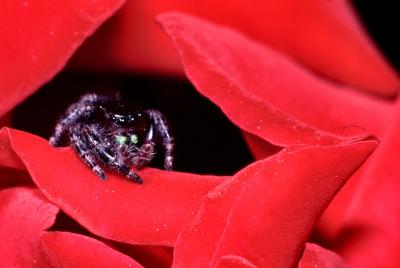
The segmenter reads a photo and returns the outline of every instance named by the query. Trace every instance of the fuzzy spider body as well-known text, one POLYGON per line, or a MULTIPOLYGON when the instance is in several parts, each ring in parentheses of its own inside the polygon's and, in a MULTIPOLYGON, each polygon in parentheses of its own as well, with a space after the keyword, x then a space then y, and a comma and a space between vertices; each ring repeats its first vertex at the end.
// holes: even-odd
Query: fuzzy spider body
POLYGON ((164 167, 167 171, 172 169, 173 157, 173 139, 169 132, 166 121, 160 112, 155 110, 143 110, 139 108, 130 111, 131 106, 117 98, 92 94, 86 94, 78 102, 71 105, 68 109, 65 116, 60 119, 56 126, 53 134, 49 141, 54 146, 59 146, 64 138, 66 138, 86 164, 102 179, 106 179, 106 174, 102 168, 105 167, 118 172, 137 183, 142 183, 142 179, 130 169, 131 165, 137 168, 145 166, 150 163, 156 153, 155 144, 163 144, 165 152, 164 167))

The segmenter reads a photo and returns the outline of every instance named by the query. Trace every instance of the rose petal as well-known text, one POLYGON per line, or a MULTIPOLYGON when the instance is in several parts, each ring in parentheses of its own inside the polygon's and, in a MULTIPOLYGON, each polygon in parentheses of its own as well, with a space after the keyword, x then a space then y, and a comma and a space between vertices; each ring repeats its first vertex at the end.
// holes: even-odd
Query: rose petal
POLYGON ((373 140, 366 140, 344 145, 325 147, 316 146, 283 151, 275 156, 257 162, 244 169, 208 193, 203 199, 201 208, 195 219, 180 235, 175 246, 174 267, 213 267, 222 256, 229 255, 241 256, 258 267, 293 267, 297 262, 303 250, 304 245, 314 224, 324 209, 344 183, 376 147, 377 142, 373 140))
POLYGON ((88 36, 92 34, 101 23, 109 17, 123 4, 124 0, 80 1, 82 0, 62 1, 40 0, 23 1, 3 0, 0 5, 2 12, 0 19, 0 35, 3 39, 0 43, 0 76, 0 117, 31 94, 38 88, 49 80, 64 67, 66 62, 77 48, 88 36))
POLYGON ((400 129, 400 102, 397 102, 396 115, 391 127, 370 162, 368 168, 361 178, 356 192, 353 192, 352 203, 347 198, 348 204, 346 210, 336 211, 332 210, 330 214, 325 214, 325 222, 334 217, 340 217, 334 222, 337 232, 334 233, 336 240, 330 241, 333 243, 337 242, 338 250, 349 265, 351 267, 361 267, 365 268, 374 267, 395 267, 394 265, 400 263, 400 257, 399 253, 400 245, 400 235, 399 231, 400 221, 400 205, 399 201, 400 191, 400 173, 398 161, 400 153, 400 143, 399 139, 400 129))
POLYGON ((25 169, 25 166, 18 156, 15 153, 11 147, 9 139, 10 137, 10 133, 8 128, 4 128, 0 129, 0 166, 3 167, 18 169, 25 169))
POLYGON ((316 78, 301 67, 282 55, 250 40, 234 31, 190 16, 177 13, 170 13, 159 17, 161 24, 176 45, 188 77, 200 93, 207 97, 221 108, 229 119, 244 130, 256 135, 276 145, 288 145, 301 143, 308 144, 327 144, 338 138, 316 130, 306 125, 314 126, 325 131, 335 132, 339 135, 346 135, 346 126, 361 132, 362 128, 353 126, 360 126, 380 135, 384 131, 391 109, 389 105, 354 93, 345 91, 341 87, 334 86, 316 78), (289 115, 297 120, 292 120, 289 115))
POLYGON ((224 180, 224 177, 198 175, 176 172, 170 172, 147 168, 141 171, 140 175, 144 181, 144 185, 138 185, 116 174, 109 174, 108 181, 101 181, 79 158, 74 151, 69 148, 56 149, 51 147, 47 141, 27 133, 14 130, 10 130, 12 147, 24 163, 33 179, 43 193, 54 203, 74 219, 93 233, 106 238, 128 243, 139 244, 172 246, 182 228, 188 224, 200 205, 201 199, 209 190, 224 180))
POLYGON ((19 187, 0 191, 0 267, 34 267, 40 258, 39 244, 42 231, 50 227, 55 221, 56 215, 59 211, 57 207, 53 205, 43 198, 39 191, 28 188, 19 187))
POLYGON ((249 2, 237 1, 230 1, 228 5, 222 1, 203 0, 200 4, 190 1, 161 0, 157 1, 138 1, 129 1, 117 16, 87 43, 80 52, 78 62, 85 67, 98 68, 111 68, 157 72, 177 73, 181 71, 177 56, 171 45, 154 23, 153 18, 162 12, 178 11, 200 16, 212 21, 233 27, 255 39, 271 46, 291 56, 305 65, 342 82, 360 87, 372 92, 389 95, 395 94, 399 88, 399 81, 396 73, 386 62, 367 36, 349 4, 345 1, 325 1, 315 0, 305 1, 285 0, 273 1, 257 0, 249 2))
POLYGON ((315 244, 311 243, 307 243, 302 257, 299 263, 299 268, 316 268, 314 267, 323 268, 346 268, 347 266, 341 257, 335 253, 329 250, 323 248, 315 244))
POLYGON ((44 263, 48 262, 53 267, 135 267, 144 267, 129 257, 113 249, 101 242, 95 239, 82 235, 66 232, 45 232, 41 237, 41 249, 45 256, 42 261, 44 263))
POLYGON ((9 140, 10 136, 9 129, 3 127, 0 131, 0 189, 11 187, 24 185, 33 186, 32 181, 29 176, 25 170, 25 165, 16 154, 12 148, 9 140))

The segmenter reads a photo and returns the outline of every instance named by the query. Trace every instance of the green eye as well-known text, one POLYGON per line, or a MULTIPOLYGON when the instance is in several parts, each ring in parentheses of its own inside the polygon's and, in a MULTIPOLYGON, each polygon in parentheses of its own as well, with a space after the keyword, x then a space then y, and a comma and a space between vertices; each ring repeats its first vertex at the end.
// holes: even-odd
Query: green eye
POLYGON ((128 138, 122 135, 115 135, 116 142, 120 145, 122 145, 126 143, 127 139, 128 138))
POLYGON ((138 142, 138 136, 134 134, 133 133, 130 137, 130 140, 132 144, 137 144, 138 142))

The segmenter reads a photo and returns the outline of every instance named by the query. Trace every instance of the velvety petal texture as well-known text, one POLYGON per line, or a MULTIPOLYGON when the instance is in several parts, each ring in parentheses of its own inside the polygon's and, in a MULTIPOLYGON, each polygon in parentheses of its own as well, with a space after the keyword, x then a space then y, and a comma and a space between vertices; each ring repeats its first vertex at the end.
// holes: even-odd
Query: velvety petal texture
POLYGON ((145 182, 143 185, 135 184, 116 174, 109 174, 109 179, 105 181, 100 180, 81 160, 71 148, 54 148, 45 140, 27 133, 13 130, 10 133, 12 147, 24 163, 33 179, 45 196, 78 222, 92 232, 103 237, 123 242, 137 244, 173 246, 182 228, 188 224, 199 208, 202 197, 212 188, 223 181, 225 177, 206 176, 175 172, 170 172, 147 168, 139 173, 145 182))
POLYGON ((285 150, 267 159, 259 161, 247 167, 209 192, 203 199, 201 209, 192 223, 179 236, 175 249, 175 257, 173 267, 213 267, 218 264, 220 259, 227 255, 234 255, 249 260, 246 264, 251 267, 250 263, 260 267, 293 267, 299 259, 311 230, 321 213, 344 183, 363 162, 374 149, 378 143, 374 140, 365 140, 337 146, 323 147, 319 146, 285 150))
POLYGON ((127 267, 140 268, 144 267, 129 257, 113 249, 101 242, 95 239, 81 235, 67 232, 45 232, 41 237, 41 249, 46 257, 43 260, 43 262, 47 261, 52 267, 72 267, 77 268, 98 267, 102 267, 106 268, 111 267, 127 267))
POLYGON ((25 1, 1 0, 0 5, 1 14, 0 19, 0 35, 3 39, 0 43, 0 117, 31 94, 50 79, 63 68, 66 62, 82 42, 96 30, 98 26, 114 13, 124 2, 124 0, 71 0, 67 1, 33 0, 25 1))
POLYGON ((181 57, 184 68, 188 77, 198 91, 220 107, 231 121, 243 129, 275 144, 284 146, 297 143, 314 144, 326 143, 333 138, 321 131, 318 132, 310 126, 335 134, 339 136, 357 133, 361 133, 366 130, 378 135, 383 133, 392 108, 389 104, 347 90, 343 87, 335 86, 318 78, 314 75, 285 56, 267 47, 253 41, 232 29, 210 23, 200 19, 177 13, 171 13, 160 16, 159 20, 167 34, 171 37, 181 57))
MULTIPOLYGON (((40 241, 42 232, 51 226, 54 222, 59 209, 48 201, 42 195, 37 189, 17 187, 0 191, 0 267, 38 267, 41 258, 40 241)), ((47 266, 39 266, 42 267, 49 267, 47 266)))
POLYGON ((399 82, 398 75, 387 63, 368 37, 349 3, 343 0, 331 1, 310 0, 306 1, 286 0, 258 0, 247 2, 236 0, 229 1, 229 5, 222 1, 205 0, 200 3, 191 1, 165 0, 153 1, 139 0, 128 2, 112 21, 88 43, 84 47, 80 52, 78 61, 81 67, 101 69, 113 68, 132 71, 138 70, 150 72, 177 73, 181 70, 176 53, 161 31, 154 25, 154 17, 163 12, 179 11, 198 16, 208 20, 235 28, 251 37, 280 51, 290 56, 302 64, 342 83, 352 85, 373 93, 392 96, 399 90, 399 82))

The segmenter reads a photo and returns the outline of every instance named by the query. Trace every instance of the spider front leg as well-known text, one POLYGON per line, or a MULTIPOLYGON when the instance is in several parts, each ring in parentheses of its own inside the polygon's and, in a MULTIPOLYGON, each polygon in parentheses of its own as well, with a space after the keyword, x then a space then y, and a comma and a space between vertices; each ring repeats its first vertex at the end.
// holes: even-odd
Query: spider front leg
POLYGON ((59 146, 61 141, 64 134, 68 132, 70 127, 72 126, 83 117, 88 117, 91 115, 98 105, 109 102, 111 98, 104 96, 100 96, 96 94, 91 93, 83 96, 80 99, 77 103, 71 105, 67 110, 65 116, 60 119, 57 123, 54 131, 52 136, 50 137, 49 142, 54 146, 59 146))
POLYGON ((93 150, 95 153, 98 159, 102 161, 105 165, 110 167, 120 173, 124 175, 129 179, 139 184, 143 184, 143 180, 136 174, 125 164, 125 160, 122 155, 118 154, 118 151, 114 149, 111 142, 107 139, 107 135, 105 135, 100 127, 95 124, 83 127, 83 134, 87 139, 89 143, 93 146, 93 150))
POLYGON ((93 149, 88 142, 86 138, 82 133, 82 127, 80 124, 76 126, 70 131, 70 140, 73 145, 74 146, 76 151, 86 164, 88 166, 103 180, 107 178, 106 174, 105 173, 101 167, 99 166, 98 161, 95 154, 94 155, 93 149))
POLYGON ((156 130, 157 135, 161 136, 163 146, 165 150, 164 169, 168 170, 172 170, 173 162, 173 148, 174 146, 173 139, 170 133, 168 125, 165 118, 164 117, 159 111, 155 110, 148 110, 145 112, 149 115, 156 130))

